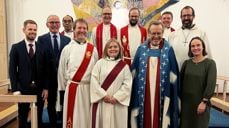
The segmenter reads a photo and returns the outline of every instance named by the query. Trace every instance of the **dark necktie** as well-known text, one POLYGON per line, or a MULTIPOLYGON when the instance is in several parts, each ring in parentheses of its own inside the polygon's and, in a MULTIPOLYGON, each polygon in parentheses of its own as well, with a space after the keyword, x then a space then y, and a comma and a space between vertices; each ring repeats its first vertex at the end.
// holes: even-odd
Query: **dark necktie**
POLYGON ((57 35, 53 35, 54 43, 54 51, 56 58, 58 56, 59 50, 57 38, 57 35))
POLYGON ((30 58, 33 58, 34 55, 33 44, 29 44, 29 54, 30 58))

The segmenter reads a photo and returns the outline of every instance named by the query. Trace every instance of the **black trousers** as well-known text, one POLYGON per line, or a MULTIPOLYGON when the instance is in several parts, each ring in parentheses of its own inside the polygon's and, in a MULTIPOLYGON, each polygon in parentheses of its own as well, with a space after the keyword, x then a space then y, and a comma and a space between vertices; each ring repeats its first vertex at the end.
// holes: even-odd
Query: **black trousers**
POLYGON ((57 86, 53 87, 54 88, 50 87, 49 89, 48 102, 47 108, 48 110, 49 120, 51 127, 56 127, 57 118, 56 109, 57 93, 57 86))
MULTIPOLYGON (((30 103, 18 103, 18 112, 19 128, 27 128, 27 124, 28 114, 30 110, 30 103)), ((42 117, 43 111, 44 101, 41 96, 42 92, 41 91, 39 92, 20 92, 24 95, 32 95, 36 94, 37 96, 37 100, 36 107, 37 105, 38 124, 38 128, 42 128, 42 117)))

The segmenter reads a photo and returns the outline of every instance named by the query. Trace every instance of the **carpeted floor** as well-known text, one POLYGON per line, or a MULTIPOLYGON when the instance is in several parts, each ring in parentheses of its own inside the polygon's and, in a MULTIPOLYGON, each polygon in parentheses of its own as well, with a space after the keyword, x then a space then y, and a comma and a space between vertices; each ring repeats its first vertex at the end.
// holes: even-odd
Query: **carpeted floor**
POLYGON ((212 108, 211 111, 209 126, 209 128, 229 128, 229 115, 227 115, 219 111, 214 108, 212 108))

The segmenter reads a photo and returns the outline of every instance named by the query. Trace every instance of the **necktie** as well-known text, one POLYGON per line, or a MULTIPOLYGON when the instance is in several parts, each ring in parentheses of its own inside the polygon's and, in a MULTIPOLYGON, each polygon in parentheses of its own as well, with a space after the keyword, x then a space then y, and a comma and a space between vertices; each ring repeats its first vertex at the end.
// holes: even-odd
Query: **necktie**
POLYGON ((29 54, 30 58, 33 58, 34 55, 33 44, 29 44, 29 54))
POLYGON ((57 39, 57 35, 53 35, 54 43, 54 51, 56 58, 59 52, 58 42, 57 39))

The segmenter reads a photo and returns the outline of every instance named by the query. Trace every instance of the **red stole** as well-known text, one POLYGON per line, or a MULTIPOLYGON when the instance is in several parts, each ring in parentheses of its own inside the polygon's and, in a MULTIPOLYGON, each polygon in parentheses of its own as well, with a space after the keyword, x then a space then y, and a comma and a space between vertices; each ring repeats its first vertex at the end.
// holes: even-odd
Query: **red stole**
MULTIPOLYGON (((98 53, 99 59, 102 58, 103 52, 103 23, 102 23, 98 25, 96 29, 96 46, 98 53)), ((117 39, 117 30, 115 26, 111 23, 110 24, 110 38, 114 38, 117 39)), ((107 43, 106 41, 105 43, 107 43)))
MULTIPOLYGON (((124 56, 124 60, 130 67, 131 63, 131 59, 129 46, 128 31, 128 25, 124 27, 121 29, 121 42, 123 49, 124 56)), ((141 40, 140 44, 144 42, 145 41, 147 37, 147 33, 145 28, 139 25, 138 25, 141 32, 141 40)))
POLYGON ((70 83, 69 88, 68 100, 67 109, 67 123, 66 127, 68 128, 72 128, 73 126, 73 116, 74 110, 75 98, 78 85, 78 82, 80 82, 84 74, 85 73, 91 59, 92 53, 94 48, 92 44, 88 43, 87 46, 83 60, 81 63, 81 64, 79 68, 76 72, 72 79, 73 82, 70 83))
MULTIPOLYGON (((105 91, 107 90, 115 79, 124 67, 126 64, 125 62, 121 60, 122 61, 119 61, 117 65, 113 68, 104 81, 101 86, 105 91)), ((92 107, 92 128, 95 128, 96 124, 96 115, 98 104, 99 103, 94 103, 92 107)))
POLYGON ((175 31, 175 29, 171 27, 170 26, 170 30, 171 32, 175 31))
POLYGON ((158 58, 157 72, 156 77, 157 75, 156 81, 155 102, 153 103, 151 103, 150 94, 150 81, 149 70, 150 56, 148 59, 147 65, 146 80, 145 93, 144 110, 144 128, 151 128, 152 122, 153 121, 153 128, 159 128, 160 124, 160 92, 160 58, 158 58), (154 105, 154 110, 151 110, 151 105, 154 105), (151 115, 151 111, 154 111, 154 115, 151 115), (153 120, 152 119, 153 117, 153 120))

